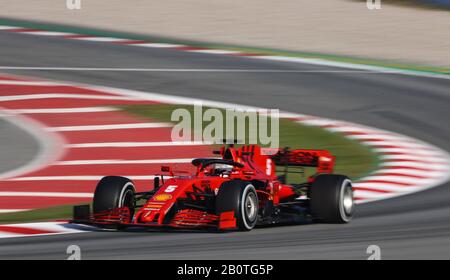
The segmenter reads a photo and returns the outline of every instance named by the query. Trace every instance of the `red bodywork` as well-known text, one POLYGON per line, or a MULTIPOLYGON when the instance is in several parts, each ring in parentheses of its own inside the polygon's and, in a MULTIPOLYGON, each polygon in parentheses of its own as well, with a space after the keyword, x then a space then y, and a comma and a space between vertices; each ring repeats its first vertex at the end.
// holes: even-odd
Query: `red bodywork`
MULTIPOLYGON (((269 201, 275 208, 281 203, 295 199, 300 196, 292 185, 284 184, 276 174, 276 166, 296 166, 317 167, 317 174, 329 173, 333 171, 335 159, 328 151, 320 150, 282 150, 265 149, 255 145, 251 145, 238 148, 230 147, 224 147, 214 153, 221 155, 221 159, 228 160, 242 164, 241 166, 235 166, 226 174, 214 174, 214 169, 198 165, 195 174, 184 176, 176 176, 169 167, 163 165, 162 169, 169 176, 162 176, 162 184, 152 195, 141 208, 133 214, 127 207, 112 209, 103 213, 91 215, 90 221, 94 224, 102 225, 113 224, 119 224, 125 226, 140 226, 186 228, 213 227, 221 229, 231 229, 236 227, 236 220, 233 212, 227 212, 217 215, 213 212, 190 206, 191 205, 207 205, 217 193, 223 182, 230 180, 238 179, 254 183, 257 188, 258 200, 262 210, 269 201)), ((311 183, 314 179, 314 175, 307 179, 311 183)))

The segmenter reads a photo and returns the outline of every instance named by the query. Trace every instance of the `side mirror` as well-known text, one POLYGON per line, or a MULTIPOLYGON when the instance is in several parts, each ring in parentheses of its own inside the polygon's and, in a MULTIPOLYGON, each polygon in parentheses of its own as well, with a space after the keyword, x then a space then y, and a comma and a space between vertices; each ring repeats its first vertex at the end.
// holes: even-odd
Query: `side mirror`
POLYGON ((155 177, 154 180, 154 191, 157 191, 160 187, 160 177, 155 177))
POLYGON ((162 172, 168 172, 170 176, 173 176, 174 174, 172 168, 169 166, 162 166, 161 169, 162 172))

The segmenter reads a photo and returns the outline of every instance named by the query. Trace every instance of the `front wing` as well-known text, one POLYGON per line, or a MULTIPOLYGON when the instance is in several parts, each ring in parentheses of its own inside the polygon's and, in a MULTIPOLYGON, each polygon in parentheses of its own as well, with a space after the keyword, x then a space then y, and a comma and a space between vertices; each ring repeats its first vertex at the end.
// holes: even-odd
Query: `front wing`
POLYGON ((161 228, 199 229, 204 228, 216 228, 222 230, 235 229, 237 228, 235 215, 233 211, 228 212, 224 212, 219 215, 212 214, 202 211, 191 209, 186 209, 180 210, 166 223, 161 224, 156 222, 148 223, 140 223, 133 220, 130 210, 126 207, 113 209, 95 214, 91 214, 89 205, 74 206, 74 216, 70 223, 92 225, 102 227, 112 226, 125 228, 126 227, 138 227, 161 228))

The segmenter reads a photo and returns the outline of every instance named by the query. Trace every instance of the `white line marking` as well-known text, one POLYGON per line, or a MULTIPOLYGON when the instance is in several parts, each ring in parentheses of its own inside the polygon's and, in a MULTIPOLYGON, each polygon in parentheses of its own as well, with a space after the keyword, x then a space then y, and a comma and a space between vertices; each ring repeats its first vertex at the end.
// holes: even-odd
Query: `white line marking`
POLYGON ((353 183, 354 188, 355 187, 362 187, 371 189, 375 190, 373 192, 377 190, 392 192, 409 192, 412 190, 414 190, 414 186, 409 187, 407 186, 402 186, 390 184, 369 183, 353 183))
POLYGON ((0 230, 0 238, 9 238, 22 237, 25 235, 19 235, 11 233, 7 233, 3 231, 0 230))
POLYGON ((71 39, 87 41, 102 42, 121 42, 130 41, 127 39, 116 38, 108 37, 82 37, 78 38, 69 38, 71 39))
POLYGON ((388 173, 394 173, 403 175, 408 176, 408 175, 414 177, 412 176, 432 177, 438 177, 442 176, 442 172, 440 171, 432 171, 426 172, 426 174, 423 173, 425 172, 415 170, 399 168, 400 169, 392 169, 386 168, 379 171, 377 171, 373 174, 388 173))
MULTIPOLYGON (((326 129, 335 132, 346 133, 344 132, 351 133, 362 133, 375 134, 378 132, 379 134, 379 131, 375 130, 370 130, 369 128, 363 127, 352 126, 348 124, 340 123, 328 123, 331 125, 336 125, 335 127, 323 127, 326 129)), ((305 122, 313 123, 312 122, 314 121, 310 121, 306 120, 305 122)), ((327 124, 323 125, 325 126, 327 124)))
MULTIPOLYGON (((346 137, 359 140, 361 141, 365 141, 365 139, 374 139, 387 140, 400 141, 407 142, 411 141, 407 138, 404 138, 398 135, 393 134, 389 133, 383 134, 376 134, 368 132, 368 133, 360 135, 346 135, 346 137)), ((379 142, 382 143, 382 141, 379 142)))
POLYGON ((74 33, 61 32, 47 31, 27 31, 23 32, 19 32, 22 34, 32 35, 43 36, 62 36, 77 35, 74 33))
POLYGON ((61 233, 66 232, 78 232, 82 229, 85 228, 91 228, 93 227, 85 226, 68 224, 63 222, 40 222, 36 223, 31 223, 13 224, 13 226, 23 228, 30 228, 44 231, 61 232, 61 233))
POLYGON ((405 154, 402 154, 398 155, 381 155, 379 156, 381 160, 391 160, 402 161, 411 160, 420 162, 421 161, 428 161, 433 163, 431 164, 447 164, 449 163, 448 159, 447 159, 443 157, 436 157, 431 155, 429 156, 418 155, 410 154, 411 155, 405 154))
POLYGON ((233 54, 242 54, 242 52, 238 51, 225 50, 213 49, 206 49, 204 50, 189 50, 189 52, 199 53, 212 54, 222 54, 226 55, 233 54))
POLYGON ((26 81, 6 80, 0 80, 0 85, 9 85, 28 86, 67 86, 68 84, 54 82, 36 81, 26 81))
POLYGON ((0 30, 9 30, 18 29, 22 29, 24 28, 20 28, 12 26, 0 26, 0 30))
POLYGON ((28 223, 20 224, 4 225, 7 226, 11 226, 23 228, 27 229, 33 229, 51 232, 52 233, 46 233, 33 235, 27 234, 20 234, 12 232, 8 232, 8 230, 0 228, 0 238, 16 238, 21 237, 40 236, 59 235, 66 234, 81 233, 89 231, 91 232, 97 230, 94 227, 82 225, 77 225, 60 222, 46 222, 44 223, 28 223))
POLYGON ((448 164, 444 163, 440 164, 441 163, 428 163, 416 162, 402 161, 400 158, 398 161, 386 162, 381 162, 380 165, 382 167, 386 167, 386 169, 388 169, 393 166, 400 166, 416 168, 429 169, 445 170, 448 169, 448 164))
POLYGON ((138 44, 131 44, 131 46, 147 47, 152 48, 170 48, 185 47, 184 45, 178 44, 159 43, 158 43, 142 43, 138 44))
POLYGON ((82 160, 64 161, 60 161, 55 163, 54 165, 64 165, 62 166, 69 165, 113 165, 136 164, 157 164, 180 163, 188 163, 192 162, 193 158, 179 158, 177 159, 157 159, 135 160, 121 160, 117 159, 109 160, 82 160))
POLYGON ((364 178, 363 180, 366 181, 378 180, 395 183, 402 183, 414 185, 422 185, 427 184, 434 181, 434 180, 430 178, 420 179, 410 177, 396 176, 382 176, 372 175, 374 176, 369 176, 364 178))
POLYGON ((9 110, 12 112, 18 114, 56 114, 77 113, 84 113, 103 112, 120 111, 120 109, 119 108, 109 107, 81 107, 79 108, 57 108, 35 109, 19 109, 9 110))
POLYGON ((90 193, 78 193, 58 192, 0 192, 0 197, 57 197, 78 198, 92 198, 94 194, 90 193))
POLYGON ((31 209, 0 209, 0 213, 10 213, 21 212, 28 211, 31 209))
POLYGON ((52 93, 47 94, 34 94, 18 95, 4 96, 0 96, 0 102, 11 101, 29 100, 40 99, 47 99, 54 98, 61 99, 59 98, 68 99, 83 99, 106 100, 122 100, 127 101, 136 100, 127 97, 119 96, 98 95, 86 94, 70 94, 52 93))
POLYGON ((175 146, 191 146, 212 145, 208 142, 197 142, 193 141, 191 142, 185 141, 187 142, 116 142, 94 143, 87 143, 69 144, 65 147, 72 148, 91 148, 112 147, 152 147, 175 146))
POLYGON ((57 132, 80 131, 88 131, 109 130, 132 129, 156 128, 161 128, 172 127, 172 124, 168 123, 162 123, 157 122, 153 123, 143 123, 123 124, 101 125, 74 126, 58 127, 48 127, 47 129, 48 131, 57 132))
POLYGON ((370 199, 377 198, 377 199, 381 197, 395 196, 395 194, 394 192, 390 193, 374 192, 363 190, 355 190, 354 193, 354 197, 360 197, 364 198, 364 200, 370 199))
POLYGON ((373 148, 375 152, 380 153, 401 153, 407 155, 421 156, 428 157, 442 157, 442 153, 438 151, 432 150, 426 150, 420 149, 414 148, 416 149, 410 148, 373 148))
MULTIPOLYGON (((405 146, 405 141, 397 141, 388 140, 384 141, 364 141, 364 145, 365 144, 373 146, 388 146, 401 147, 405 146)), ((430 147, 425 145, 421 143, 408 143, 407 146, 411 148, 417 149, 430 150, 430 147)))
MULTIPOLYGON (((334 125, 337 124, 337 121, 328 119, 312 119, 308 120, 298 121, 299 123, 311 125, 318 126, 334 125)), ((351 128, 354 130, 354 127, 351 128)))

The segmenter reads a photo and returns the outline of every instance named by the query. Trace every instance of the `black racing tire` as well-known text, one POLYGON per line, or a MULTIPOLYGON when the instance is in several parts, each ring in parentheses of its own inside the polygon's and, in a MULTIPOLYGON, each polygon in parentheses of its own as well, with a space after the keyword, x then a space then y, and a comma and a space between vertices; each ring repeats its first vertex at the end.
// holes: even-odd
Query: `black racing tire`
POLYGON ((232 180, 223 183, 220 187, 216 199, 215 204, 216 214, 219 215, 224 212, 228 212, 233 211, 235 214, 237 229, 240 231, 249 231, 253 229, 257 223, 258 219, 258 196, 255 187, 250 182, 238 180, 232 180))
MULTIPOLYGON (((97 214, 111 209, 123 207, 128 207, 130 210, 130 217, 133 217, 135 209, 135 188, 133 182, 129 179, 124 177, 114 176, 108 176, 101 179, 97 186, 94 194, 93 203, 93 213, 97 214)), ((111 226, 107 228, 120 229, 120 226, 111 226)))
POLYGON ((324 174, 316 177, 309 191, 310 201, 310 209, 313 220, 317 222, 328 223, 349 223, 353 216, 355 211, 355 206, 353 196, 352 181, 347 177, 342 175, 324 174))

